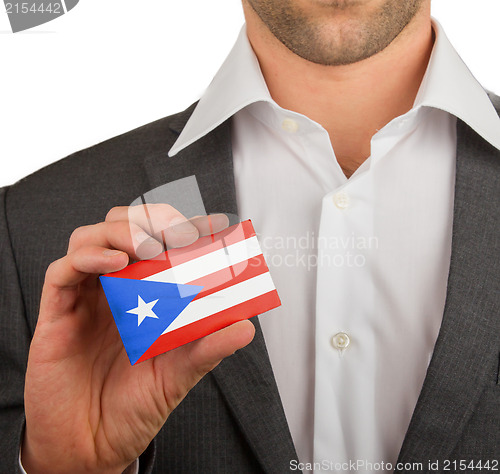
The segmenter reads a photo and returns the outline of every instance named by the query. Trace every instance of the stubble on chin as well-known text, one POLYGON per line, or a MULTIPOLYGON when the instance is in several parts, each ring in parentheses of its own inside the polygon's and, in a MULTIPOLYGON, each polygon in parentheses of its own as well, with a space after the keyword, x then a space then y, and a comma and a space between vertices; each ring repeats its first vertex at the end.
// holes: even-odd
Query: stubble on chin
POLYGON ((387 47, 411 21, 419 10, 424 0, 386 0, 379 5, 367 9, 369 2, 358 0, 315 0, 315 6, 324 9, 324 14, 314 14, 299 6, 294 0, 246 0, 250 6, 275 37, 294 53, 311 62, 327 66, 346 65, 361 61, 378 53, 387 47))

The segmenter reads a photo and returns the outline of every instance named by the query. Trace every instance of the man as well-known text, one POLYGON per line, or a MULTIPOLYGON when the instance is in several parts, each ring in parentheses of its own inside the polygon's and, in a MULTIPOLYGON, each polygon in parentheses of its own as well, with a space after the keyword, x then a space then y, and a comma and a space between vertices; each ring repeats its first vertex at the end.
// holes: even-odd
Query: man
MULTIPOLYGON (((282 472, 298 470, 324 472, 397 470, 423 472, 477 468, 479 462, 498 469, 499 425, 499 353, 497 213, 500 121, 490 100, 461 63, 437 25, 430 22, 430 0, 313 1, 245 0, 246 30, 197 108, 142 128, 72 156, 3 191, 2 250, 2 461, 5 473, 16 470, 20 459, 27 472, 119 472, 138 469, 156 472, 282 472), (253 323, 245 321, 134 367, 129 366, 96 276, 122 268, 131 260, 155 255, 162 249, 159 234, 149 235, 140 210, 123 207, 151 188, 195 174, 207 209, 252 217, 263 242, 283 307, 253 323)), ((189 244, 204 231, 167 205, 148 208, 156 228, 167 229, 166 243, 189 244)))

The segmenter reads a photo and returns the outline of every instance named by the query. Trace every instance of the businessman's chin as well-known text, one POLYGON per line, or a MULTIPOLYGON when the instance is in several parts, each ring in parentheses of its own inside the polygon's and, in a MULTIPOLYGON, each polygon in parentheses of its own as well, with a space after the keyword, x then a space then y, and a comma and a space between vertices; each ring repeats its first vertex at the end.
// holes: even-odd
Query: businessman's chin
POLYGON ((417 14, 425 0, 246 0, 274 36, 290 50, 299 56, 311 62, 323 65, 346 65, 364 60, 382 51, 398 36, 417 14))

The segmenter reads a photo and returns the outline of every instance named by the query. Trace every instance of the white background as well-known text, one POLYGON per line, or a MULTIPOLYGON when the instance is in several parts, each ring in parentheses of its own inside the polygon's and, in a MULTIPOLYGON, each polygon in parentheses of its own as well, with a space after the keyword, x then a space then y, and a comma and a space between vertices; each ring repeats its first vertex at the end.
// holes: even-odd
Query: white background
MULTIPOLYGON (((64 16, 26 32, 12 34, 3 6, 0 1, 0 50, 1 54, 0 91, 0 186, 9 184, 38 169, 73 152, 185 108, 201 95, 229 51, 243 22, 240 0, 134 0, 80 0, 79 4, 64 16)), ((500 30, 498 26, 500 15, 500 0, 433 0, 433 14, 443 25, 452 42, 483 86, 500 94, 500 30)))

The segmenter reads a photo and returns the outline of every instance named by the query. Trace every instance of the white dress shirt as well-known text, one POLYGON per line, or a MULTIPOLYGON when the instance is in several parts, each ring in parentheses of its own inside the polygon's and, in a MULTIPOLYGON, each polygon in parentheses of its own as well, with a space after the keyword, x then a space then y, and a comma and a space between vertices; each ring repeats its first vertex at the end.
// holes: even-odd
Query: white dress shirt
POLYGON ((456 118, 464 121, 491 144, 500 149, 500 121, 486 94, 457 55, 438 23, 433 21, 436 38, 430 62, 412 110, 386 125, 371 139, 371 155, 349 179, 343 174, 325 128, 306 117, 279 107, 270 96, 256 58, 243 29, 233 49, 196 108, 169 155, 174 155, 231 117, 233 121, 233 150, 239 217, 252 219, 283 305, 259 318, 294 443, 303 471, 342 472, 354 461, 358 472, 375 471, 368 463, 383 463, 393 469, 419 395, 442 320, 450 260, 456 149, 456 118))

